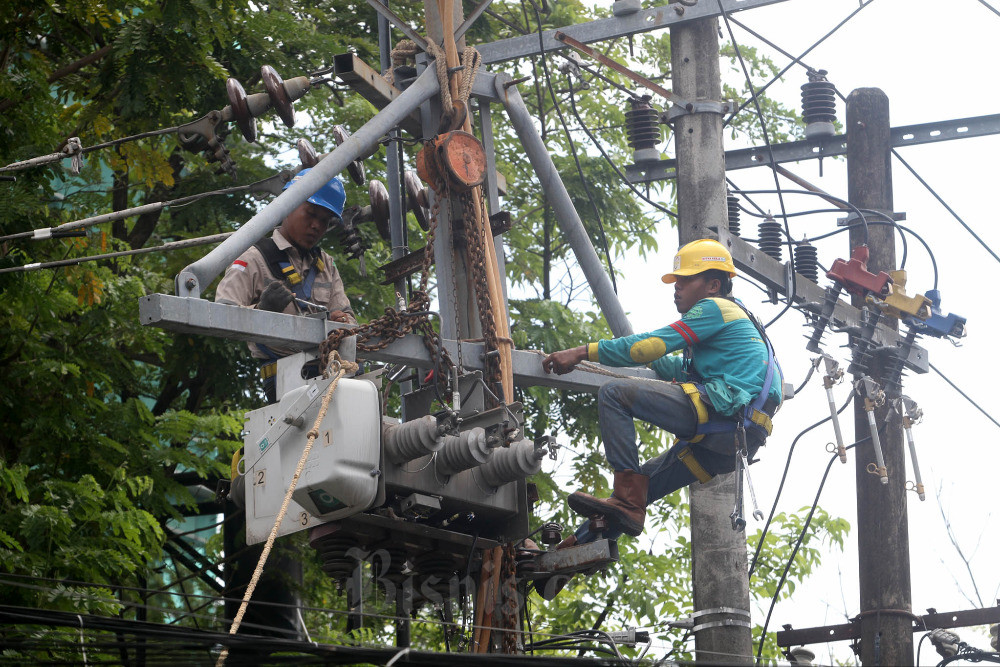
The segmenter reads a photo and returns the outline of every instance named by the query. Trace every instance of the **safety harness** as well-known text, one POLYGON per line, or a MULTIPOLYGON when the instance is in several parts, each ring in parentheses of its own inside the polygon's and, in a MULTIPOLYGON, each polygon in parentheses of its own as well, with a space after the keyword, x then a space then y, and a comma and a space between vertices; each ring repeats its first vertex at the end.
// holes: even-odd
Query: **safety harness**
MULTIPOLYGON (((772 432, 772 419, 763 411, 773 384, 775 367, 780 369, 771 343, 763 328, 752 313, 736 298, 732 299, 744 312, 757 330, 765 344, 768 354, 768 365, 761 391, 755 399, 743 409, 738 417, 710 419, 708 407, 702 396, 705 392, 704 384, 695 382, 680 383, 681 387, 692 403, 697 414, 698 426, 695 435, 686 441, 692 444, 700 442, 706 435, 736 431, 740 427, 757 429, 766 438, 772 432)), ((678 458, 702 484, 710 480, 712 476, 696 460, 690 447, 684 447, 678 454, 678 458)))
MULTIPOLYGON (((286 281, 297 298, 307 301, 311 301, 311 295, 316 276, 324 270, 325 266, 318 251, 309 253, 309 269, 304 278, 294 267, 286 251, 278 248, 273 238, 268 237, 260 240, 254 245, 262 255, 272 275, 286 281)), ((269 361, 261 367, 261 377, 266 380, 275 376, 277 372, 277 361, 280 357, 265 345, 258 343, 258 348, 268 356, 269 361)))

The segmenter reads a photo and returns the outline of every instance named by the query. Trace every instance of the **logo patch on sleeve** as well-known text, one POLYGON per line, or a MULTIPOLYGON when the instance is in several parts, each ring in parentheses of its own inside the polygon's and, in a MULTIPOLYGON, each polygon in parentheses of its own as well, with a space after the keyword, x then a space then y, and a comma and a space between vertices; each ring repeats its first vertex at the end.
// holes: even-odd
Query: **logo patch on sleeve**
POLYGON ((233 263, 230 268, 234 270, 245 271, 247 267, 247 262, 242 260, 237 259, 233 263))

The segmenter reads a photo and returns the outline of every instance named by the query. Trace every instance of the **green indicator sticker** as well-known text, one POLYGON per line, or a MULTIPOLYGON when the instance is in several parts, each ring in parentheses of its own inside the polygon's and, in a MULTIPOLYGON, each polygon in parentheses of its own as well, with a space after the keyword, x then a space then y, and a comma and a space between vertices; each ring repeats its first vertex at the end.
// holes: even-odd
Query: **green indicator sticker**
POLYGON ((341 501, 324 490, 320 489, 309 491, 309 497, 314 503, 321 514, 325 514, 347 506, 341 501))
POLYGON ((267 447, 268 447, 269 443, 267 438, 264 438, 260 443, 259 447, 261 452, 264 452, 267 447))

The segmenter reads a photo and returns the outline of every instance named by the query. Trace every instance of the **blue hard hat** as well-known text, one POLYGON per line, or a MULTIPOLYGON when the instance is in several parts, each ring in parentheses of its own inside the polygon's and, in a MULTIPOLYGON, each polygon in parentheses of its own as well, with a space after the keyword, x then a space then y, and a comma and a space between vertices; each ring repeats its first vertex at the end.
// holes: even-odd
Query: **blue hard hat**
MULTIPOLYGON (((339 218, 341 217, 346 199, 346 194, 344 186, 338 178, 334 177, 311 196, 307 201, 327 209, 336 214, 339 218)), ((309 172, 312 168, 304 168, 295 175, 289 182, 284 185, 283 190, 286 190, 294 184, 302 177, 309 172)))

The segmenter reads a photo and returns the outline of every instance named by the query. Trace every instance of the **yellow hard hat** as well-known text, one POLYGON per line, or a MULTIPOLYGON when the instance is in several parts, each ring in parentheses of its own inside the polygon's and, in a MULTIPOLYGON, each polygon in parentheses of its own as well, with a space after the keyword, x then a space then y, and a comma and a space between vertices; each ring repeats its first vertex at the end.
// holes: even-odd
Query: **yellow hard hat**
POLYGON ((713 239, 700 239, 687 244, 678 251, 674 258, 673 271, 662 276, 662 281, 669 284, 675 282, 677 276, 686 276, 695 275, 713 269, 724 271, 731 277, 736 277, 736 271, 731 254, 725 246, 713 239))

